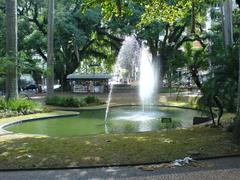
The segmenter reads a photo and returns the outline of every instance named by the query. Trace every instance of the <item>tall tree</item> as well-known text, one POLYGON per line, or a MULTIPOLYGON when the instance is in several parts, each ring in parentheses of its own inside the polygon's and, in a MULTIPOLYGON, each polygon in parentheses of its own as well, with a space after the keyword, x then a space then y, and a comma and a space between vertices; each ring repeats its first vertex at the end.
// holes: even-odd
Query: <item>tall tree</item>
POLYGON ((47 96, 49 97, 53 95, 54 93, 54 0, 49 0, 48 15, 48 49, 47 66, 47 96))
POLYGON ((6 50, 8 59, 6 73, 6 98, 7 100, 18 97, 18 87, 17 68, 17 63, 18 65, 17 56, 17 0, 6 0, 6 50))
MULTIPOLYGON (((238 59, 239 66, 238 69, 239 67, 238 72, 238 90, 237 105, 237 116, 239 116, 240 118, 240 48, 239 46, 238 59)), ((240 7, 240 0, 236 0, 237 5, 238 3, 239 9, 240 7)))

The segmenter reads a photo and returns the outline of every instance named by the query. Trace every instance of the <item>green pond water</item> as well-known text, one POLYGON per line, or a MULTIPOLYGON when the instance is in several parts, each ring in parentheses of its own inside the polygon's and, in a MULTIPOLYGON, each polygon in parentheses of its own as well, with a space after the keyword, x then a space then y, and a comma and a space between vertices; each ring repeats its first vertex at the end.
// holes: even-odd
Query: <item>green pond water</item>
POLYGON ((20 123, 9 126, 4 129, 17 133, 38 134, 42 134, 55 137, 69 137, 86 135, 90 135, 103 134, 107 132, 112 133, 127 133, 136 132, 155 131, 168 128, 185 127, 191 127, 193 123, 193 116, 205 116, 202 112, 195 110, 154 106, 156 107, 151 107, 143 112, 140 106, 127 106, 123 107, 119 107, 111 108, 109 114, 107 124, 105 124, 104 118, 105 114, 105 110, 101 110, 81 111, 79 116, 59 118, 54 118, 20 123), (162 117, 172 117, 172 123, 162 123, 161 120, 162 117))

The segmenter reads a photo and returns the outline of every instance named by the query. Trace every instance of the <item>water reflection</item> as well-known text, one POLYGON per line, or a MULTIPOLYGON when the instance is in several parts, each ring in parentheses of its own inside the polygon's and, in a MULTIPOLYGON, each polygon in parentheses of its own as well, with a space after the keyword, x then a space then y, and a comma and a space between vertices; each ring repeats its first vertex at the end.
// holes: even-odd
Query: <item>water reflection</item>
POLYGON ((174 108, 160 107, 152 107, 150 111, 142 112, 141 107, 137 106, 129 106, 125 107, 119 107, 110 109, 109 115, 109 119, 106 125, 104 121, 105 110, 84 111, 80 113, 80 116, 64 118, 57 118, 21 123, 8 127, 5 129, 18 133, 43 134, 51 136, 65 137, 74 136, 91 135, 95 134, 114 133, 129 133, 136 132, 155 131, 165 129, 180 127, 191 127, 193 123, 193 116, 202 116, 202 113, 194 110, 174 108), (161 120, 162 117, 171 117, 172 121, 171 123, 162 123, 161 120))

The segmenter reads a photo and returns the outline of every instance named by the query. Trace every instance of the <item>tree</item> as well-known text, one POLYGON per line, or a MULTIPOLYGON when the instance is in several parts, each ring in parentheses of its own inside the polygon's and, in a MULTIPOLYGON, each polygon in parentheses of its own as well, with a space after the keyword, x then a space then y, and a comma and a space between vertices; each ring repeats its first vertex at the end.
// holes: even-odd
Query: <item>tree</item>
POLYGON ((168 69, 169 59, 173 59, 176 53, 179 53, 179 49, 184 42, 197 40, 201 41, 207 38, 201 37, 198 33, 194 34, 189 33, 185 34, 190 29, 195 32, 195 28, 198 28, 198 32, 202 32, 203 25, 197 21, 199 16, 203 16, 209 4, 215 0, 202 0, 198 1, 190 0, 173 0, 169 1, 163 0, 150 0, 144 1, 136 0, 122 1, 115 3, 105 0, 100 2, 92 0, 90 1, 85 1, 86 6, 100 6, 105 20, 111 21, 117 18, 119 22, 122 21, 129 26, 129 25, 133 27, 132 31, 136 34, 139 39, 146 41, 153 56, 153 62, 157 68, 156 75, 160 74, 159 79, 161 85, 164 76, 168 69), (125 20, 136 16, 140 16, 140 18, 135 17, 134 25, 125 20))
POLYGON ((232 17, 232 0, 225 0, 223 3, 223 0, 220 0, 221 8, 221 12, 223 27, 224 43, 225 47, 232 46, 233 44, 233 34, 232 17))
MULTIPOLYGON (((218 107, 219 111, 218 120, 217 125, 220 125, 220 118, 223 112, 223 107, 229 112, 236 112, 236 105, 235 100, 237 91, 238 73, 238 51, 237 47, 228 47, 226 50, 224 47, 220 47, 215 44, 212 48, 213 50, 210 55, 211 55, 212 63, 213 68, 211 69, 207 79, 203 84, 201 89, 202 91, 202 96, 199 103, 204 105, 209 108, 210 112, 212 111, 212 107, 218 107)), ((214 119, 212 115, 213 122, 214 119)))
MULTIPOLYGON (((239 116, 240 118, 240 48, 239 46, 238 61, 239 65, 238 66, 239 70, 238 71, 238 87, 237 102, 237 109, 236 113, 237 111, 237 116, 239 116)), ((240 0, 236 0, 236 1, 239 6, 240 9, 240 0)), ((239 18, 237 18, 237 23, 239 20, 239 18)))
POLYGON ((48 15, 48 49, 47 72, 47 96, 50 97, 54 94, 54 0, 49 0, 48 15))
POLYGON ((103 26, 101 21, 102 17, 99 8, 93 8, 89 9, 84 12, 79 11, 82 4, 81 1, 74 3, 70 1, 63 1, 60 5, 60 2, 57 7, 56 21, 55 26, 56 26, 55 35, 55 47, 56 57, 55 74, 57 79, 59 79, 62 86, 64 90, 69 90, 69 84, 67 80, 67 75, 72 74, 81 64, 81 62, 89 62, 94 60, 96 64, 104 64, 106 65, 110 63, 112 65, 113 60, 120 46, 122 39, 115 36, 114 33, 111 33, 110 28, 103 26))
MULTIPOLYGON (((110 33, 110 29, 102 26, 101 21, 102 17, 99 8, 90 9, 83 13, 80 10, 83 2, 79 0, 77 1, 73 0, 69 1, 62 0, 56 2, 55 6, 54 27, 54 58, 55 56, 54 71, 55 79, 59 79, 63 89, 68 89, 67 75, 73 73, 79 66, 81 62, 86 59, 98 59, 98 61, 103 62, 110 70, 110 65, 113 64, 113 60, 120 45, 122 39, 114 36, 113 33, 110 33)), ((24 72, 34 74, 35 81, 39 83, 39 69, 38 65, 41 58, 43 63, 47 62, 47 10, 47 0, 20 0, 18 11, 20 20, 19 23, 21 30, 19 39, 21 40, 19 46, 25 58, 22 64, 27 64, 30 69, 24 68, 24 72)))
POLYGON ((185 67, 187 67, 194 82, 199 90, 202 91, 202 83, 199 76, 199 71, 208 69, 208 61, 207 57, 206 46, 198 49, 194 49, 191 43, 185 43, 185 58, 184 58, 186 62, 185 65, 185 67))
POLYGON ((17 59, 17 0, 6 0, 6 49, 8 60, 7 64, 6 77, 6 98, 7 100, 18 97, 18 85, 17 70, 17 66, 18 62, 17 59))

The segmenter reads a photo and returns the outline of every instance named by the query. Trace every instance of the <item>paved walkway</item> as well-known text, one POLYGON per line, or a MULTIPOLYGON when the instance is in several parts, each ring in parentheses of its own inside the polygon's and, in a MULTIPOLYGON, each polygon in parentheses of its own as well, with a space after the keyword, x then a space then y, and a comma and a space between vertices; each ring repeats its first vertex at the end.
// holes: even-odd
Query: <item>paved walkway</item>
POLYGON ((118 167, 100 168, 80 169, 58 170, 53 170, 19 171, 6 171, 0 172, 0 180, 52 180, 56 179, 61 180, 76 180, 74 179, 83 180, 92 180, 115 179, 138 180, 144 180, 142 179, 150 180, 154 179, 173 180, 240 180, 240 157, 235 157, 233 158, 225 158, 208 160, 200 161, 195 162, 194 166, 171 168, 161 168, 150 171, 142 170, 142 167, 118 167))

